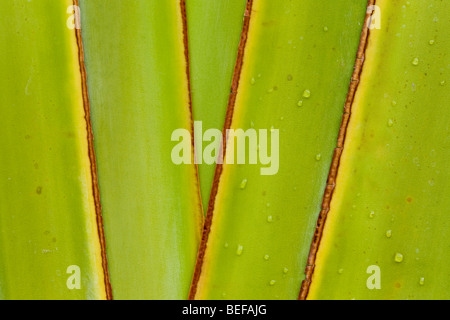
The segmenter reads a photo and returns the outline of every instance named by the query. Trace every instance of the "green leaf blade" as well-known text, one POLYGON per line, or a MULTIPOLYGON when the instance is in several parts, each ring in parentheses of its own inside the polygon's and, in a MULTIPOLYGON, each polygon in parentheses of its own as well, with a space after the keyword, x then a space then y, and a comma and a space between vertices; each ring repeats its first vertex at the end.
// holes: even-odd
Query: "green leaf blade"
MULTIPOLYGON (((186 3, 189 40, 189 54, 194 121, 202 121, 203 132, 197 134, 200 141, 204 132, 209 129, 217 129, 222 130, 226 113, 226 108, 230 92, 234 68, 237 56, 245 9, 247 0, 220 0, 216 1, 204 0, 190 0, 186 3)), ((199 166, 199 175, 202 195, 203 209, 207 209, 216 166, 207 164, 202 162, 199 166)), ((198 150, 198 159, 203 160, 203 150, 198 150)))
POLYGON ((196 292, 196 299, 297 299, 303 277, 303 273, 320 207, 345 101, 366 9, 366 1, 345 1, 333 6, 333 10, 328 10, 328 4, 311 1, 254 1, 250 21, 250 26, 236 103, 231 128, 254 129, 267 129, 270 137, 271 128, 280 130, 280 171, 274 176, 261 176, 261 165, 237 165, 225 164, 220 178, 210 232, 196 292))
POLYGON ((105 287, 101 251, 97 227, 84 112, 77 44, 74 30, 70 30, 66 24, 68 18, 67 9, 73 1, 58 1, 22 2, 9 0, 2 4, 1 33, 0 65, 5 75, 0 81, 0 93, 2 97, 0 112, 0 133, 3 149, 0 160, 0 299, 105 299, 105 287), (74 264, 80 268, 80 289, 71 289, 66 285, 70 275, 66 270, 74 264))
POLYGON ((172 148, 178 143, 171 141, 172 132, 180 128, 191 131, 191 118, 184 43, 181 1, 130 1, 80 1, 87 72, 99 176, 109 268, 114 297, 118 299, 182 299, 187 297, 200 238, 202 217, 195 165, 176 166, 171 159, 172 148))
POLYGON ((443 81, 449 82, 449 20, 445 13, 449 11, 449 3, 440 1, 409 1, 376 1, 382 12, 381 29, 371 31, 363 72, 353 107, 353 113, 347 135, 347 140, 342 158, 334 196, 317 259, 309 299, 447 299, 450 275, 448 270, 449 252, 448 238, 450 225, 445 211, 449 204, 447 194, 449 173, 447 160, 450 155, 448 113, 449 89, 443 81), (379 267, 381 289, 369 289, 366 282, 374 283, 368 268, 373 265, 379 267))

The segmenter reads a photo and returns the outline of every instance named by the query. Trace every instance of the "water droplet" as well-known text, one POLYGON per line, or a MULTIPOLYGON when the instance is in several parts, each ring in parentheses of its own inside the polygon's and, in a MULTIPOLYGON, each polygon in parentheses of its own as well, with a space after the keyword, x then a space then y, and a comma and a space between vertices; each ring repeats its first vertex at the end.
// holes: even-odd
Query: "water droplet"
POLYGON ((270 258, 270 256, 269 255, 265 255, 264 258, 264 260, 268 261, 270 258))
POLYGON ((414 58, 412 62, 413 65, 415 66, 419 65, 419 58, 414 58))
POLYGON ((394 125, 394 121, 391 119, 388 120, 388 125, 389 127, 393 127, 394 125))
POLYGON ((268 203, 265 205, 269 208, 270 207, 270 203, 268 203))
POLYGON ((256 79, 254 78, 251 79, 251 84, 254 85, 256 84, 256 79))
POLYGON ((275 90, 272 88, 271 88, 267 90, 267 93, 271 93, 275 90))
POLYGON ((276 280, 272 280, 269 282, 270 286, 274 286, 276 284, 276 280))
POLYGON ((430 40, 429 43, 430 45, 434 45, 435 41, 436 40, 430 40))
POLYGON ((326 32, 328 31, 328 27, 325 26, 323 29, 325 33, 326 32))
POLYGON ((403 262, 404 257, 403 256, 401 253, 396 253, 395 258, 395 262, 399 263, 403 262))
POLYGON ((239 256, 241 256, 243 252, 243 248, 244 249, 242 245, 238 245, 238 247, 236 251, 236 254, 239 256))
POLYGON ((344 272, 344 268, 343 270, 342 268, 338 270, 339 275, 340 274, 343 274, 344 272))
POLYGON ((250 124, 251 128, 254 128, 255 126, 254 122, 252 120, 250 124))
POLYGON ((273 217, 272 216, 268 216, 267 218, 267 222, 271 223, 272 221, 273 223, 273 217))
POLYGON ((392 100, 392 106, 396 106, 397 104, 398 103, 394 100, 393 102, 392 100))
POLYGON ((304 91, 303 96, 305 98, 309 98, 311 95, 310 89, 309 91, 308 89, 304 91))
POLYGON ((375 212, 373 210, 369 215, 369 216, 372 220, 375 216, 375 212))
POLYGON ((225 248, 228 248, 229 246, 228 242, 227 244, 226 242, 224 245, 225 248))
POLYGON ((319 161, 320 161, 322 156, 320 155, 322 154, 317 154, 316 156, 316 160, 319 161))
POLYGON ((287 77, 288 82, 289 81, 292 81, 293 80, 293 76, 289 74, 287 77))
POLYGON ((421 279, 420 277, 419 283, 422 287, 425 283, 425 279, 423 276, 421 279))
POLYGON ((241 182, 240 187, 242 190, 246 188, 248 180, 246 179, 245 179, 241 182))
POLYGON ((445 84, 445 81, 441 81, 440 84, 442 86, 446 85, 445 84))
POLYGON ((298 107, 302 107, 303 106, 303 102, 304 101, 300 100, 297 105, 298 107))
POLYGON ((387 232, 386 230, 386 236, 387 238, 391 238, 392 236, 392 230, 388 230, 387 232))
POLYGON ((283 273, 286 274, 290 271, 289 270, 286 266, 283 270, 283 273))

